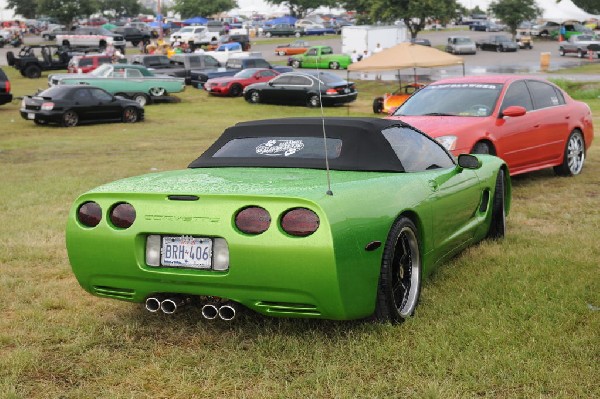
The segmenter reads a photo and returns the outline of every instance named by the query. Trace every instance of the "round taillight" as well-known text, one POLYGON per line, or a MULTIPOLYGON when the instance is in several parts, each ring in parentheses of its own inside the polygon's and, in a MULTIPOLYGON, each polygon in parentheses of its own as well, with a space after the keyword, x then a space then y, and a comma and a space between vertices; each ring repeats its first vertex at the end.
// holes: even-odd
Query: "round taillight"
POLYGON ((265 209, 258 207, 248 207, 238 212, 235 218, 235 226, 241 231, 247 234, 261 234, 269 228, 271 221, 270 214, 265 209))
POLYGON ((281 226, 284 231, 290 235, 303 237, 311 235, 318 229, 320 222, 319 218, 316 213, 311 210, 304 208, 296 208, 285 213, 281 219, 281 226))
POLYGON ((136 218, 136 213, 134 208, 131 204, 127 203, 119 203, 113 207, 109 215, 110 220, 115 227, 121 228, 125 229, 130 227, 134 222, 136 218))
POLYGON ((95 202, 86 202, 80 206, 77 212, 77 218, 79 222, 86 226, 90 227, 94 227, 98 225, 102 218, 102 210, 100 206, 95 202))

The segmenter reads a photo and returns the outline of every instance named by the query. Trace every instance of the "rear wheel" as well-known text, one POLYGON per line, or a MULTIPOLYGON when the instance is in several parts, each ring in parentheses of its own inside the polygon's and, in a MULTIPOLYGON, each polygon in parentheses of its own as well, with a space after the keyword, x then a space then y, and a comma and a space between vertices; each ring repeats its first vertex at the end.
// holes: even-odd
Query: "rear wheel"
POLYGON ((332 69, 336 70, 340 68, 340 64, 337 62, 334 61, 329 63, 329 68, 332 69))
POLYGON ((564 56, 565 54, 565 52, 563 48, 561 46, 558 51, 558 53, 560 56, 564 56))
POLYGON ((39 78, 41 75, 42 70, 39 66, 35 65, 28 65, 24 70, 24 75, 29 78, 34 79, 39 78))
POLYGON ((148 97, 146 94, 142 93, 137 93, 132 96, 132 99, 142 106, 144 106, 148 104, 148 97))
POLYGON ((373 100, 373 112, 376 114, 382 113, 383 109, 383 99, 382 97, 378 97, 373 100))
POLYGON ((581 49, 578 49, 577 52, 577 57, 579 58, 583 58, 584 55, 581 49))
POLYGON ((134 123, 138 121, 138 110, 133 107, 128 107, 123 110, 122 121, 125 123, 134 123))
POLYGON ((237 97, 241 95, 243 90, 242 86, 239 84, 233 84, 230 89, 229 92, 230 95, 234 97, 237 97))
POLYGON ((579 174, 583 167, 585 160, 585 144, 582 133, 576 129, 569 137, 565 146, 562 164, 553 168, 557 175, 564 176, 573 176, 579 174))
POLYGON ((13 52, 11 51, 9 51, 6 53, 7 63, 9 66, 13 66, 15 63, 15 57, 13 52))
POLYGON ((307 106, 310 107, 318 107, 322 104, 321 103, 319 96, 315 94, 311 95, 310 94, 308 98, 307 99, 307 106))
POLYGON ((506 228, 505 196, 505 191, 504 170, 500 169, 497 176, 494 195, 491 212, 492 212, 492 216, 490 226, 487 234, 487 238, 494 239, 499 239, 504 237, 506 228))
POLYGON ((285 51, 278 51, 278 55, 282 56, 286 55, 285 51))
POLYGON ((417 228, 411 220, 405 217, 400 217, 392 226, 385 245, 380 273, 374 318, 381 321, 402 322, 414 314, 419 299, 421 286, 421 269, 420 246, 417 228))
POLYGON ((63 114, 62 118, 62 122, 63 126, 68 127, 73 127, 77 125, 79 120, 78 118, 78 114, 74 111, 72 110, 68 110, 63 114))

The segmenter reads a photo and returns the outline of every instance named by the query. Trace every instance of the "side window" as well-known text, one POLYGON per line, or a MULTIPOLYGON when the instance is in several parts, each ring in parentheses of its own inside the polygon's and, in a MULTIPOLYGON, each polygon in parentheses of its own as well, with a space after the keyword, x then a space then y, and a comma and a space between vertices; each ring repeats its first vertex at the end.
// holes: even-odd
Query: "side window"
POLYGON ((262 59, 257 59, 253 61, 255 62, 255 63, 253 67, 260 68, 270 68, 270 66, 268 62, 262 59))
POLYGON ((126 72, 126 77, 129 78, 141 78, 142 76, 141 72, 139 70, 135 69, 127 69, 126 72))
POLYGON ((219 65, 219 63, 214 57, 210 56, 206 56, 204 60, 205 60, 205 66, 210 67, 218 67, 219 65))
POLYGON ((93 59, 89 58, 83 58, 79 60, 79 66, 89 66, 93 65, 93 59))
POLYGON ((316 56, 317 54, 317 49, 312 49, 308 51, 305 54, 308 56, 316 56))
POLYGON ((551 85, 544 82, 531 80, 526 83, 530 89, 533 99, 535 109, 541 109, 561 105, 561 102, 558 97, 555 88, 551 85))
POLYGON ((294 76, 282 76, 272 80, 274 86, 275 85, 286 85, 291 84, 293 77, 294 76))
POLYGON ((507 108, 511 106, 520 106, 524 107, 528 111, 533 110, 533 106, 530 94, 527 86, 524 81, 516 81, 511 84, 505 94, 501 108, 501 112, 507 108))
POLYGON ((275 76, 276 74, 274 71, 270 70, 264 70, 266 71, 261 71, 260 74, 263 77, 268 77, 275 76))
POLYGON ((560 105, 564 105, 566 103, 564 97, 563 93, 557 88, 555 87, 553 87, 556 93, 557 98, 560 105))
POLYGON ((112 96, 106 92, 98 89, 90 89, 90 91, 93 97, 98 100, 103 101, 108 101, 112 100, 112 96))
POLYGON ((441 168, 449 168, 454 167, 455 163, 449 154, 436 142, 432 139, 416 131, 409 128, 397 127, 391 127, 382 131, 382 133, 389 143, 396 154, 406 172, 417 172, 441 168))
POLYGON ((312 85, 312 81, 308 78, 303 76, 294 76, 292 79, 291 83, 292 85, 301 86, 310 86, 312 85))

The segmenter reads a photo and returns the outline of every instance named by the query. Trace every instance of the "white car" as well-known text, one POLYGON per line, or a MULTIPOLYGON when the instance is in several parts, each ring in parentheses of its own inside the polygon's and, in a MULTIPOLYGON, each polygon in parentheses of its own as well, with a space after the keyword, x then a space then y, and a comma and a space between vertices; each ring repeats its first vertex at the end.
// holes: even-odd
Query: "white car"
POLYGON ((220 36, 218 32, 209 32, 206 26, 187 26, 174 33, 170 36, 169 41, 172 44, 176 42, 186 43, 196 45, 201 45, 208 44, 213 41, 217 41, 220 36))

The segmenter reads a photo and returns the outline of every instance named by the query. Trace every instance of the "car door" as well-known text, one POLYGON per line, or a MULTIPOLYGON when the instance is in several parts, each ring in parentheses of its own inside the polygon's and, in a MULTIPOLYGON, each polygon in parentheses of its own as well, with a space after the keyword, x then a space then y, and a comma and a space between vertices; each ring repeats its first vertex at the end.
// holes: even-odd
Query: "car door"
POLYGON ((482 190, 479 186, 479 180, 476 170, 458 168, 449 154, 436 142, 425 135, 408 128, 395 127, 386 129, 383 133, 398 156, 406 173, 414 173, 430 190, 429 202, 431 206, 432 218, 430 229, 433 235, 433 243, 440 256, 447 254, 462 246, 472 238, 481 221, 476 220, 477 211, 482 199, 482 190))
POLYGON ((274 103, 278 103, 284 99, 286 95, 286 89, 289 85, 291 83, 292 77, 291 75, 284 75, 279 77, 278 77, 267 83, 260 93, 261 101, 265 102, 274 103))
POLYGON ((76 90, 75 90, 72 96, 73 104, 73 110, 78 114, 80 121, 92 120, 96 119, 99 111, 96 107, 96 102, 92 96, 88 87, 82 87, 76 90))
POLYGON ((101 89, 97 88, 90 88, 90 93, 95 103, 94 109, 95 109, 93 114, 95 119, 120 119, 122 111, 119 102, 115 100, 114 96, 101 89))
POLYGON ((308 68, 312 68, 316 67, 317 63, 318 55, 318 49, 314 48, 313 48, 306 51, 302 60, 302 66, 308 68))

